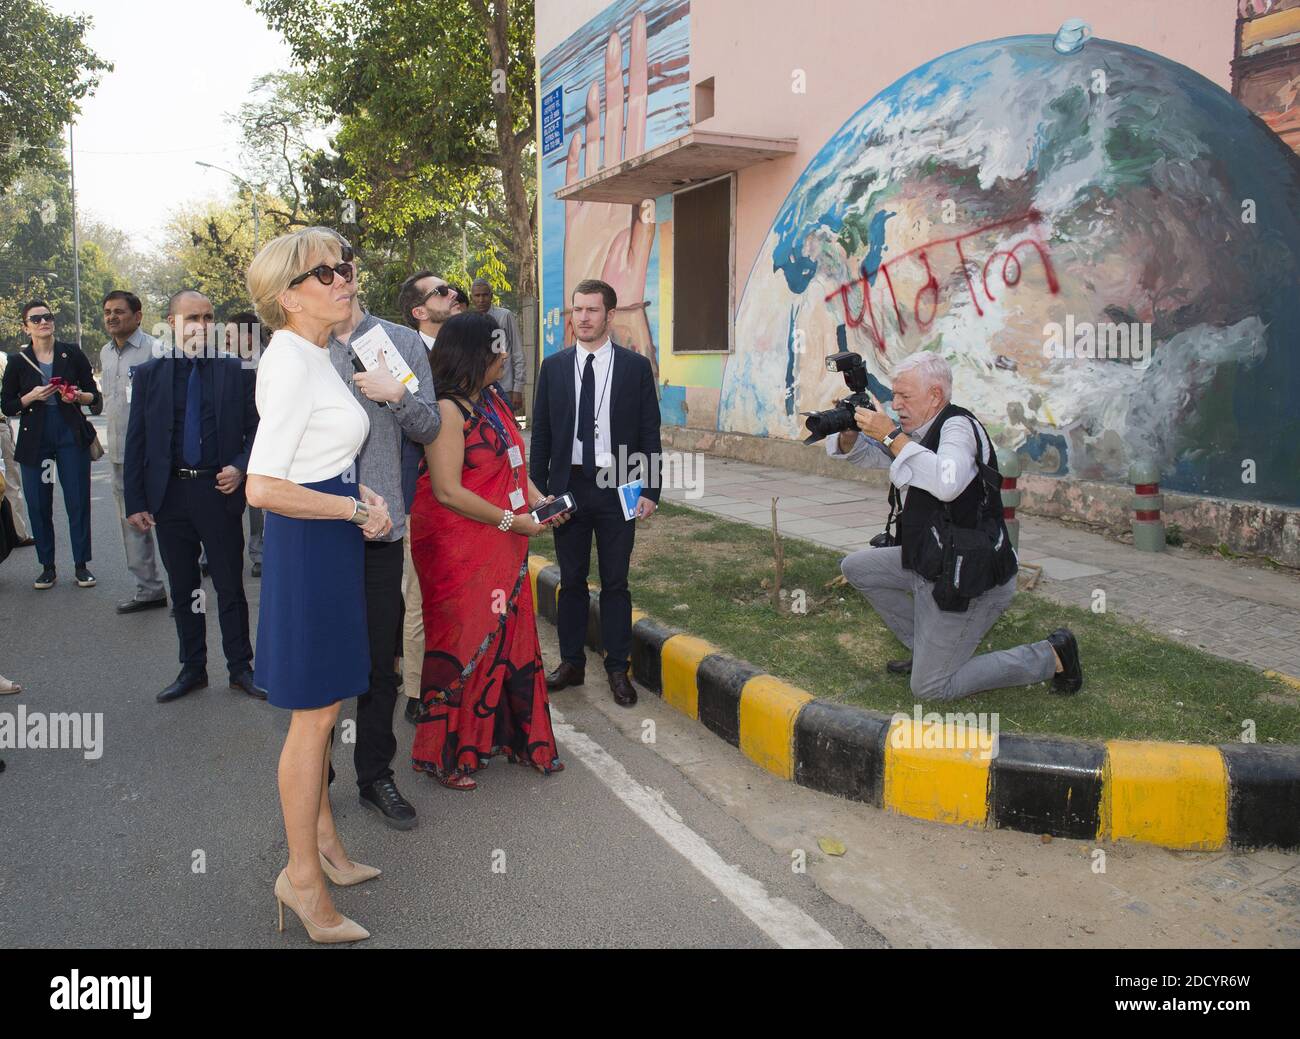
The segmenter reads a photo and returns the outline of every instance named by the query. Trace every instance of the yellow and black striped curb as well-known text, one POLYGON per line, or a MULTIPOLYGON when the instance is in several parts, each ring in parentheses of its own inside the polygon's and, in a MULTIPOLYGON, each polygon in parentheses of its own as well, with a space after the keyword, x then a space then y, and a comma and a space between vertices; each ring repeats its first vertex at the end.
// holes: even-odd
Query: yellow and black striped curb
MULTIPOLYGON (((663 625, 634 608, 631 667, 634 678, 679 711, 700 722, 772 774, 804 786, 916 818, 980 828, 996 827, 1087 840, 1136 840, 1178 850, 1263 847, 1300 848, 1300 746, 1264 747, 1251 744, 1212 746, 1114 739, 1101 744, 1046 736, 999 735, 996 755, 946 746, 941 725, 817 700, 811 694, 728 655, 703 639, 663 625)), ((532 555, 528 564, 539 615, 556 624, 560 569, 544 557, 532 555)), ((600 652, 599 598, 591 592, 587 645, 600 652)))

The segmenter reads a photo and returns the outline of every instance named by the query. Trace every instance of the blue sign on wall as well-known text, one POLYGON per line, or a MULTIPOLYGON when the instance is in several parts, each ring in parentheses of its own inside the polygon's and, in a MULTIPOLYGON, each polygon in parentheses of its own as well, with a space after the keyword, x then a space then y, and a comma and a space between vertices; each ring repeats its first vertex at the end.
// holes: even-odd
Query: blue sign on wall
POLYGON ((561 146, 563 139, 563 112, 562 87, 558 86, 542 98, 542 145, 543 155, 548 154, 561 146))

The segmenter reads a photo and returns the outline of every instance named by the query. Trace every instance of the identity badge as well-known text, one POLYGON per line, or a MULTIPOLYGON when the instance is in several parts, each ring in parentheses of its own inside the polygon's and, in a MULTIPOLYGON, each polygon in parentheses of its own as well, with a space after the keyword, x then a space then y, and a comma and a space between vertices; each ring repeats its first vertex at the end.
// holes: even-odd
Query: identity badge
POLYGON ((513 468, 520 468, 523 464, 523 457, 522 450, 516 445, 512 445, 508 450, 509 465, 513 468))
POLYGON ((511 492, 509 499, 512 510, 517 510, 523 506, 525 499, 523 489, 517 488, 511 492))

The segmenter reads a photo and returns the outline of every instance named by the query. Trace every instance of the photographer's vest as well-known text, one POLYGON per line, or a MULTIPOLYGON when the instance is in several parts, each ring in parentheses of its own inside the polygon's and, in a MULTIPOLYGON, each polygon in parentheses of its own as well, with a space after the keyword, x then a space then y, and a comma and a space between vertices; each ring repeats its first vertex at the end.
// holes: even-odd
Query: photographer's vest
MULTIPOLYGON (((981 483, 987 474, 990 478, 985 482, 985 524, 997 523, 1003 534, 999 548, 1000 570, 1009 573, 1015 570, 1014 554, 1004 527, 999 476, 995 487, 992 477, 999 472, 997 458, 990 437, 986 462, 990 472, 982 475, 977 464, 974 478, 952 502, 945 503, 926 491, 914 486, 909 486, 898 521, 898 537, 901 548, 901 564, 904 570, 915 570, 921 538, 932 537, 931 528, 937 527, 947 504, 953 524, 958 527, 972 529, 980 526, 981 510, 981 483)), ((933 420, 920 446, 937 453, 944 423, 955 417, 967 417, 983 428, 969 411, 950 402, 933 420)), ((891 483, 890 490, 890 508, 895 506, 899 492, 891 483)), ((983 452, 983 442, 976 431, 976 452, 983 452)))

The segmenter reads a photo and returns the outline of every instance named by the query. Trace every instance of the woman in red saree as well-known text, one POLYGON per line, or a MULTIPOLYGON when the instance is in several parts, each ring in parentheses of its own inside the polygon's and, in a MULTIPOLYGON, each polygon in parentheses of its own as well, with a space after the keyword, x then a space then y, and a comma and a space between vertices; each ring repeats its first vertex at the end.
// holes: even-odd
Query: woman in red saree
POLYGON ((410 515, 411 556, 421 585, 425 639, 419 714, 412 754, 413 767, 453 789, 474 789, 472 775, 496 752, 547 774, 561 770, 552 729, 528 570, 529 538, 549 528, 533 520, 527 510, 545 500, 527 475, 522 439, 509 405, 492 385, 503 375, 508 353, 495 350, 497 327, 490 317, 476 313, 456 316, 442 326, 430 360, 443 424, 438 438, 428 446, 410 515))

